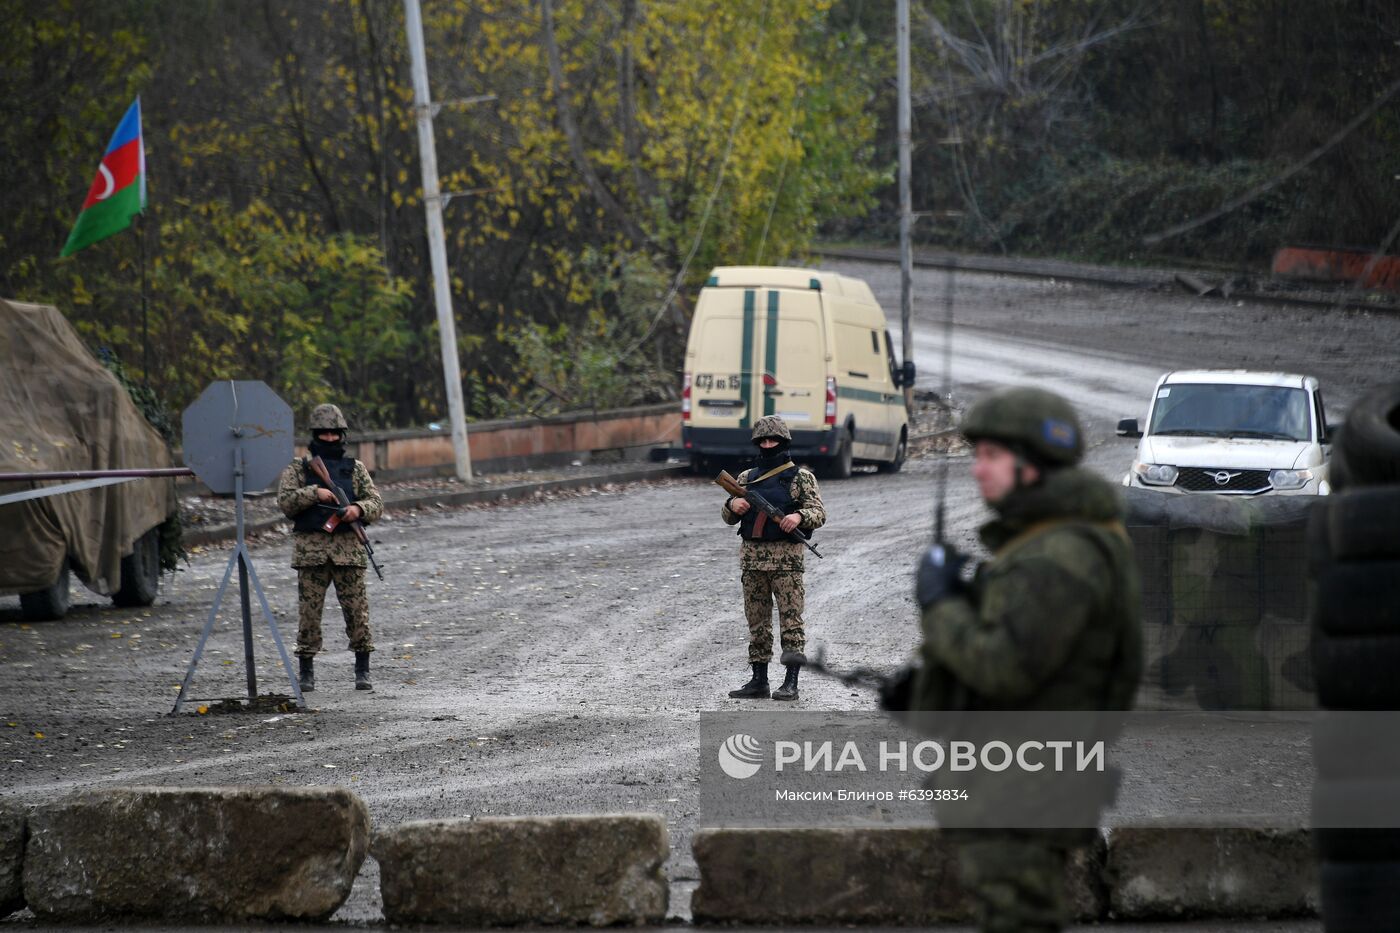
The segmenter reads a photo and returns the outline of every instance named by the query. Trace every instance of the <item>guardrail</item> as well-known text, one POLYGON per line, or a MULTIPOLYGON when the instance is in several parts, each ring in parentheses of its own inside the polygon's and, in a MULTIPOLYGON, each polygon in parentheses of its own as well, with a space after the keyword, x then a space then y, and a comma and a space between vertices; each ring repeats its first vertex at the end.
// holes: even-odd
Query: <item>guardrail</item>
MULTIPOLYGON (((474 472, 485 474, 566 465, 575 460, 622 460, 642 457, 652 447, 679 444, 681 411, 675 402, 610 410, 568 413, 534 418, 503 419, 468 423, 467 431, 474 472)), ((351 431, 347 440, 347 454, 363 461, 381 483, 453 473, 454 459, 450 431, 420 427, 359 432, 351 431)), ((305 454, 305 446, 296 447, 296 456, 305 454)))

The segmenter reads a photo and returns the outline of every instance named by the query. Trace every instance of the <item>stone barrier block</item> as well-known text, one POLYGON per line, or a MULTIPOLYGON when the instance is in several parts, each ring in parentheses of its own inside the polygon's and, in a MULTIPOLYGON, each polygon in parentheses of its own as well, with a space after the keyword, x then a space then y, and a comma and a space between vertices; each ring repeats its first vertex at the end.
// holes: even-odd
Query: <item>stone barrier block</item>
POLYGON ((664 922, 670 889, 662 867, 670 852, 665 820, 654 813, 531 817, 501 817, 413 821, 375 835, 371 854, 379 861, 384 915, 389 923, 444 923, 472 927, 536 924, 654 924, 664 922))
POLYGON ((1112 916, 1119 919, 1280 917, 1317 914, 1319 901, 1316 859, 1308 831, 1231 828, 1214 829, 1127 827, 1109 832, 1106 872, 1112 916))
MULTIPOLYGON (((782 924, 885 924, 916 925, 970 921, 973 907, 959 880, 956 846, 938 829, 918 827, 882 828, 748 828, 699 830, 694 837, 693 849, 701 881, 691 900, 696 923, 782 924)), ((1073 916, 1082 921, 1103 917, 1107 898, 1100 879, 1104 853, 1101 838, 1097 846, 1075 849, 1065 875, 1073 916)))
POLYGON ((17 807, 0 804, 0 919, 23 908, 25 904, 22 881, 22 871, 26 831, 26 820, 24 812, 17 807))
POLYGON ((208 921, 277 920, 324 920, 346 900, 368 849, 369 817, 362 800, 344 788, 229 787, 189 788, 133 787, 86 791, 36 809, 30 817, 23 872, 25 900, 41 920, 90 921, 109 918, 208 921))

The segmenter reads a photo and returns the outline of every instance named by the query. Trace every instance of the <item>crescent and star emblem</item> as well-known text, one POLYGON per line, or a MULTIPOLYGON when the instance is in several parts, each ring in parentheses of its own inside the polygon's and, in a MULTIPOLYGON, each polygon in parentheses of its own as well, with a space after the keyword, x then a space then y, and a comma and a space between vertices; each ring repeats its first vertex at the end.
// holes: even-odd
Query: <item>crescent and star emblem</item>
POLYGON ((104 163, 99 163, 99 174, 106 186, 104 191, 96 195, 95 200, 100 201, 106 200, 113 192, 115 188, 115 180, 110 170, 104 163))

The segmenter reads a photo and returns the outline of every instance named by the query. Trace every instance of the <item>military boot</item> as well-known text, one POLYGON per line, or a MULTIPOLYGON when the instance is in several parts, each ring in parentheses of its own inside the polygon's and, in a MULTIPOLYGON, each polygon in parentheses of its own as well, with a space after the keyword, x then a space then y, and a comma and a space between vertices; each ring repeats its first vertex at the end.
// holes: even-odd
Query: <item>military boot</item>
POLYGON ((314 670, 314 661, 313 657, 307 656, 299 656, 299 673, 300 689, 302 693, 313 692, 315 689, 314 670))
POLYGON ((355 689, 360 690, 374 690, 369 675, 369 666, 370 652, 355 652, 355 689))
POLYGON ((791 664, 786 666, 786 674, 784 682, 777 690, 772 693, 772 699, 788 701, 798 699, 798 677, 801 665, 791 664))
POLYGON ((732 698, 763 698, 768 696, 768 681, 767 670, 768 666, 766 662, 753 662, 752 667, 753 673, 750 681, 738 689, 730 691, 728 695, 732 698))

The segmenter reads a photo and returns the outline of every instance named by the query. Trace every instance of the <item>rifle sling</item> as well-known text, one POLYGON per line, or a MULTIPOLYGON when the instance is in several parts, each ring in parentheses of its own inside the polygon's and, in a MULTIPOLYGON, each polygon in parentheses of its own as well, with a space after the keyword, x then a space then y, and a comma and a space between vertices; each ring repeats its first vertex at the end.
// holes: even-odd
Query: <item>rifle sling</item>
POLYGON ((756 485, 785 471, 796 466, 793 462, 789 461, 751 480, 740 482, 736 480, 742 486, 756 485))

